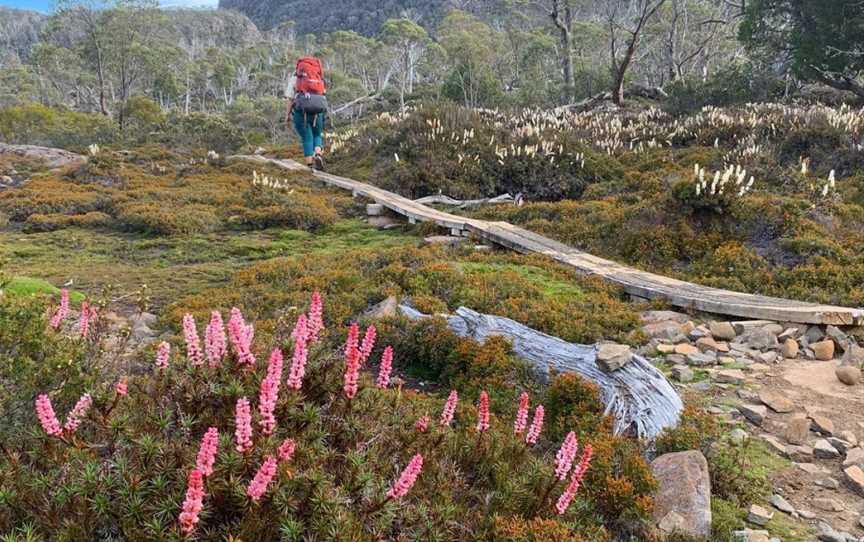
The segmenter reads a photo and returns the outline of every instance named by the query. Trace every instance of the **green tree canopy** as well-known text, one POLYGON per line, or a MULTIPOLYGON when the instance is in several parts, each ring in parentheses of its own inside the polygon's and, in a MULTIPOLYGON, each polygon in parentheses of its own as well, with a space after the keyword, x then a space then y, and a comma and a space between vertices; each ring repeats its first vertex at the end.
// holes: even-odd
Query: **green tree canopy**
POLYGON ((760 50, 788 60, 796 75, 807 79, 819 81, 835 88, 853 92, 864 97, 864 84, 861 79, 864 74, 864 5, 858 0, 752 0, 747 7, 744 20, 740 29, 740 38, 753 50, 760 50))

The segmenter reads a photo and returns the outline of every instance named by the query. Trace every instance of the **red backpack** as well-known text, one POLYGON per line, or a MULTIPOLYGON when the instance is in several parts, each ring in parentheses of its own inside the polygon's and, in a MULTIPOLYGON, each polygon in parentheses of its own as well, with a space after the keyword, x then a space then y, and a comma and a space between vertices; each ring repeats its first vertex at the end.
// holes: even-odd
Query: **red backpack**
POLYGON ((297 61, 295 73, 297 78, 295 86, 296 93, 304 93, 322 95, 326 93, 322 64, 320 60, 314 57, 302 57, 297 61))

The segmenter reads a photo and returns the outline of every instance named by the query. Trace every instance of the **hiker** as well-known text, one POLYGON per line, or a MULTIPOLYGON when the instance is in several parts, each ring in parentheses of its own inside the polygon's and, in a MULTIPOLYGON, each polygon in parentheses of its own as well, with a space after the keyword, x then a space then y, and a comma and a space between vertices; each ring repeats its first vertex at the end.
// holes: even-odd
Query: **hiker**
POLYGON ((297 62, 295 72, 289 81, 286 91, 287 102, 286 113, 286 124, 293 122, 294 127, 302 141, 303 151, 306 165, 314 169, 324 171, 323 148, 323 132, 328 106, 326 98, 326 89, 324 81, 322 64, 319 59, 312 57, 302 57, 297 62))

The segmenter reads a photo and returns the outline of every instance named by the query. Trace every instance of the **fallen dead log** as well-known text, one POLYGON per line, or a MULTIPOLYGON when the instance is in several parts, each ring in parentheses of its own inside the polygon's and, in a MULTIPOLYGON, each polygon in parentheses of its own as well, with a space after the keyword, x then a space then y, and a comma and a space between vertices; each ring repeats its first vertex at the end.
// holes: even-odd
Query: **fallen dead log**
MULTIPOLYGON (((540 332, 507 318, 479 313, 461 306, 455 314, 447 317, 448 326, 460 336, 472 338, 481 342, 491 336, 503 336, 511 342, 513 353, 534 365, 538 378, 546 379, 553 370, 559 372, 574 372, 599 386, 606 414, 613 416, 615 434, 630 434, 652 441, 666 428, 677 426, 683 405, 681 398, 663 374, 643 357, 634 354, 630 362, 615 371, 605 372, 597 365, 597 346, 574 344, 540 332)), ((399 309, 408 319, 419 319, 427 316, 404 304, 399 309)))
POLYGON ((417 203, 426 205, 431 204, 437 204, 453 206, 460 208, 465 208, 476 207, 487 204, 491 204, 514 203, 514 198, 508 193, 491 198, 487 198, 467 200, 458 200, 442 194, 428 196, 414 200, 417 203))

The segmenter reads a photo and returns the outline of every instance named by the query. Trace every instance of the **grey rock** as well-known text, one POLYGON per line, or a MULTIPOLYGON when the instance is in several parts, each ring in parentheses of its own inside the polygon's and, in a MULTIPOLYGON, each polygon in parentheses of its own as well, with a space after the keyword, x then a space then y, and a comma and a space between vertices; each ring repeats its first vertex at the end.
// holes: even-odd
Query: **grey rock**
POLYGON ((757 426, 761 425, 767 415, 768 411, 767 407, 760 405, 741 405, 737 408, 745 418, 752 423, 757 426))
POLYGON ((824 331, 817 325, 809 326, 804 335, 808 343, 819 342, 825 335, 824 331))
POLYGON ((652 322, 642 326, 643 332, 651 338, 655 338, 668 340, 672 342, 680 342, 687 339, 681 331, 681 324, 674 321, 661 321, 659 322, 652 322))
POLYGON ((817 508, 824 511, 831 512, 839 512, 844 510, 844 506, 839 500, 831 498, 820 497, 813 499, 813 505, 817 508))
POLYGON ((693 370, 684 365, 677 365, 672 368, 672 377, 676 380, 683 383, 691 382, 693 380, 694 376, 693 370))
POLYGON ((740 385, 744 383, 746 377, 742 371, 737 369, 722 369, 724 370, 717 371, 714 378, 716 382, 735 385, 740 385))
POLYGON ((770 499, 770 503, 776 508, 782 512, 787 514, 791 514, 795 512, 795 508, 783 497, 775 493, 770 499))
POLYGON ((383 214, 384 210, 384 206, 380 204, 373 203, 366 205, 366 212, 368 216, 379 216, 383 214))
POLYGON ((365 318, 378 319, 397 316, 399 312, 399 300, 394 296, 390 296, 388 297, 372 307, 364 313, 365 318))
POLYGON ((640 318, 645 323, 667 322, 671 321, 679 324, 683 324, 690 321, 690 316, 686 314, 674 311, 662 310, 652 310, 641 313, 640 318))
POLYGON ((820 439, 815 443, 813 448, 815 457, 822 459, 835 459, 840 457, 840 453, 825 439, 820 439))
POLYGON ((772 350, 765 352, 761 353, 758 357, 758 361, 763 363, 770 364, 775 362, 778 357, 778 353, 772 350))
POLYGON ((838 437, 842 439, 846 442, 850 444, 850 448, 858 446, 858 439, 854 432, 847 430, 838 432, 838 437))
POLYGON ((843 364, 859 367, 864 363, 864 348, 854 343, 850 342, 847 347, 841 359, 843 364))
POLYGON ((835 375, 839 381, 848 386, 854 386, 861 382, 862 374, 861 370, 857 366, 847 365, 841 365, 835 369, 835 375))
POLYGON ((439 235, 435 236, 429 236, 424 238, 424 243, 431 245, 454 245, 462 243, 466 241, 466 238, 454 236, 439 235))
POLYGON ((840 454, 844 454, 854 446, 851 443, 837 437, 828 437, 827 440, 840 454))
POLYGON ((845 333, 835 326, 829 324, 826 329, 826 336, 832 339, 835 343, 841 350, 845 350, 847 345, 850 340, 848 336, 845 333))
POLYGON ((794 416, 787 423, 784 433, 786 440, 792 444, 799 445, 804 445, 808 443, 810 425, 811 423, 807 418, 802 415, 794 416))
POLYGON ((632 352, 630 346, 621 344, 611 343, 603 343, 598 346, 596 361, 599 367, 606 372, 613 372, 627 365, 632 359, 632 352))
POLYGON ((757 328, 747 333, 743 338, 750 347, 760 350, 768 350, 776 348, 778 346, 777 335, 764 328, 757 328))
POLYGON ((822 479, 816 481, 815 484, 826 489, 833 490, 837 490, 839 487, 839 481, 833 478, 830 477, 822 479))
POLYGON ((806 462, 812 460, 814 453, 813 448, 809 446, 791 444, 786 447, 786 457, 794 461, 801 461, 806 462))
POLYGON ((737 332, 732 324, 728 322, 709 322, 709 329, 711 334, 715 339, 728 341, 733 339, 737 336, 737 332))
POLYGON ((754 503, 749 509, 747 517, 747 521, 759 526, 764 526, 774 517, 774 512, 754 503))
POLYGON ((864 467, 864 448, 857 447, 847 450, 845 458, 843 462, 843 466, 846 467, 853 465, 856 465, 864 467))
POLYGON ((715 354, 711 353, 707 353, 695 352, 696 353, 691 353, 686 356, 687 362, 690 365, 702 367, 702 366, 706 366, 715 365, 717 358, 715 354))
POLYGON ((749 438, 749 434, 741 428, 736 428, 729 432, 729 441, 736 446, 740 446, 744 444, 749 438))
POLYGON ((679 515, 685 520, 680 523, 680 530, 689 535, 699 537, 709 537, 711 530, 711 495, 710 480, 707 461, 700 451, 688 451, 661 455, 650 464, 658 487, 654 497, 654 518, 659 524, 671 511, 679 515))
POLYGON ((796 510, 797 514, 802 518, 806 520, 812 520, 816 518, 816 514, 811 511, 804 509, 800 509, 796 510))

